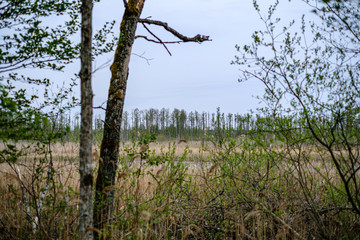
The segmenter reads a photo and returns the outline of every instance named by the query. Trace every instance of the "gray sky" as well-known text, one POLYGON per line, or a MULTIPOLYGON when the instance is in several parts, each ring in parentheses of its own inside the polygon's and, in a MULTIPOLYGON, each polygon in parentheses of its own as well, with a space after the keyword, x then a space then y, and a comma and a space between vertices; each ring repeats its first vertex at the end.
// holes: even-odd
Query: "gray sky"
MULTIPOLYGON (((137 39, 133 47, 133 53, 138 54, 150 59, 150 65, 143 59, 134 55, 131 59, 127 91, 125 102, 125 110, 156 108, 175 108, 179 109, 215 112, 217 107, 220 107, 222 112, 241 113, 246 113, 251 109, 256 109, 259 105, 259 101, 253 97, 262 93, 262 85, 255 81, 240 83, 237 80, 240 73, 237 66, 230 64, 236 54, 235 44, 243 45, 251 43, 251 34, 256 30, 263 29, 264 26, 253 6, 252 0, 147 0, 141 18, 152 16, 152 19, 164 21, 184 35, 191 37, 197 34, 209 35, 212 41, 200 44, 194 43, 171 44, 167 46, 173 55, 171 57, 163 46, 141 39, 137 39)), ((93 16, 94 28, 102 26, 105 21, 116 19, 118 23, 115 27, 116 35, 119 35, 119 26, 124 10, 122 0, 103 0, 95 5, 93 16)), ((107 67, 96 72, 93 77, 94 105, 97 106, 106 101, 110 77, 109 65, 107 67)), ((310 11, 301 0, 295 0, 289 4, 288 0, 281 0, 278 16, 284 19, 284 24, 293 18, 300 19, 301 15, 310 11)), ((173 38, 161 28, 150 26, 151 30, 164 40, 172 40, 173 38)), ((54 77, 63 78, 67 75, 71 76, 70 71, 78 71, 79 65, 69 67, 63 74, 54 73, 54 77)), ((99 66, 113 58, 113 53, 96 59, 94 66, 99 66)), ((273 0, 259 0, 265 14, 268 6, 273 0)), ((148 35, 140 24, 136 34, 148 35)), ((103 110, 97 110, 95 114, 103 114, 103 110)))

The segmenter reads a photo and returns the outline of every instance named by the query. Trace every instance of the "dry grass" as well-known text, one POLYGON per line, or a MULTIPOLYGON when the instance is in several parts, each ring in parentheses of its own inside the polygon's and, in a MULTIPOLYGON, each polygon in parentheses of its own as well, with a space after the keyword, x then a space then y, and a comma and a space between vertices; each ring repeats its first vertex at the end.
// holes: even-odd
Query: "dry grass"
MULTIPOLYGON (((206 152, 200 142, 179 143, 173 148, 173 143, 151 143, 148 150, 151 156, 161 155, 165 161, 157 166, 150 166, 141 160, 124 158, 120 161, 117 179, 113 224, 104 230, 113 239, 326 239, 356 239, 360 230, 360 218, 351 211, 344 195, 335 190, 341 188, 341 184, 331 164, 322 161, 312 153, 312 161, 305 161, 298 165, 288 159, 277 150, 270 155, 266 152, 236 149, 226 154, 210 147, 206 152), (180 161, 184 155, 184 151, 188 152, 184 161, 180 161), (301 171, 296 170, 301 165, 301 171)), ((44 208, 40 230, 33 234, 26 216, 18 175, 6 164, 0 164, 0 202, 0 239, 43 239, 74 239, 76 236, 79 177, 77 167, 78 145, 66 143, 52 146, 53 156, 57 157, 53 167, 56 172, 54 176, 55 189, 48 191, 48 204, 44 208)), ((42 179, 36 178, 38 164, 34 164, 33 156, 21 160, 19 167, 25 184, 34 197, 31 201, 35 201, 45 183, 47 164, 42 165, 42 179)), ((131 149, 131 144, 127 143, 121 148, 124 156, 126 147, 131 149)), ((95 149, 94 160, 99 158, 95 149)), ((136 146, 134 151, 140 150, 141 146, 136 146)), ((36 215, 33 208, 32 215, 36 215)))

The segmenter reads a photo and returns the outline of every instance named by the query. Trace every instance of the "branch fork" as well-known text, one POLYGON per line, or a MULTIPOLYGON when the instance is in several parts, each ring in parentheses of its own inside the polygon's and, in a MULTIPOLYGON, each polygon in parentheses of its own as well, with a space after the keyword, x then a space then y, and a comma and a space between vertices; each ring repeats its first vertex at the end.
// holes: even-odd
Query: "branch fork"
POLYGON ((169 54, 170 56, 172 55, 169 50, 166 46, 166 44, 170 44, 186 42, 194 42, 201 43, 205 41, 210 41, 212 40, 208 36, 197 34, 196 36, 192 37, 188 37, 183 35, 174 29, 168 26, 169 25, 165 22, 154 20, 147 18, 143 19, 139 19, 138 23, 139 21, 143 26, 156 40, 148 38, 147 36, 139 35, 135 36, 135 40, 137 38, 142 38, 148 41, 160 44, 162 44, 169 54), (146 24, 151 25, 155 25, 163 27, 165 30, 169 32, 174 36, 180 40, 177 41, 168 41, 164 42, 151 31, 150 30, 146 25, 146 24))

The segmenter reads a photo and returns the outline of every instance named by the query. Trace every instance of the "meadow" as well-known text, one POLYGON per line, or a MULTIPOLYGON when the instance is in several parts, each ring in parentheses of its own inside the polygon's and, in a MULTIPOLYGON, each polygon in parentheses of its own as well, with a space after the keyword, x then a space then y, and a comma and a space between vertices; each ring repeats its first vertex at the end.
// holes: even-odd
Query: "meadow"
MULTIPOLYGON (((343 185, 327 153, 316 147, 304 144, 300 146, 285 146, 278 142, 270 142, 248 137, 243 137, 236 139, 227 138, 220 142, 213 139, 183 142, 173 141, 155 142, 144 148, 141 141, 126 142, 122 143, 117 175, 116 185, 110 187, 116 194, 114 209, 113 224, 101 231, 102 236, 112 239, 359 239, 360 219, 348 203, 343 185)), ((53 143, 50 151, 39 152, 34 144, 29 146, 16 164, 1 163, 0 174, 0 239, 77 239, 79 192, 78 154, 80 146, 76 143, 53 143)), ((98 145, 94 145, 93 162, 95 173, 99 160, 98 145)))

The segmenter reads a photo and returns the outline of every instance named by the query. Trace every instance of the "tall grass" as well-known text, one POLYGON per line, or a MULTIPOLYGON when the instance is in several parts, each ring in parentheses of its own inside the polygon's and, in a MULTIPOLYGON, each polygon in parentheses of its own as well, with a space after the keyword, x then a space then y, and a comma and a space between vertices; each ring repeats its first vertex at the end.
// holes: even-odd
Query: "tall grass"
MULTIPOLYGON (((113 223, 105 229, 99 229, 102 236, 112 239, 359 239, 360 219, 352 210, 347 201, 342 184, 327 156, 317 149, 308 146, 301 149, 287 149, 279 144, 271 144, 259 138, 243 137, 239 140, 226 138, 220 143, 216 141, 188 142, 179 144, 172 142, 158 144, 152 143, 149 148, 144 148, 141 141, 122 144, 120 161, 116 185, 106 190, 116 192, 113 223)), ((1 165, 0 204, 0 239, 78 239, 77 230, 79 196, 78 173, 76 156, 69 149, 76 149, 76 145, 59 146, 53 151, 59 153, 52 167, 54 171, 51 187, 46 196, 38 225, 35 230, 32 226, 39 197, 46 183, 48 166, 41 156, 32 155, 11 166, 18 166, 26 189, 31 212, 30 217, 26 212, 19 177, 10 166, 1 165)), ((94 151, 94 163, 96 168, 99 155, 94 151)))

